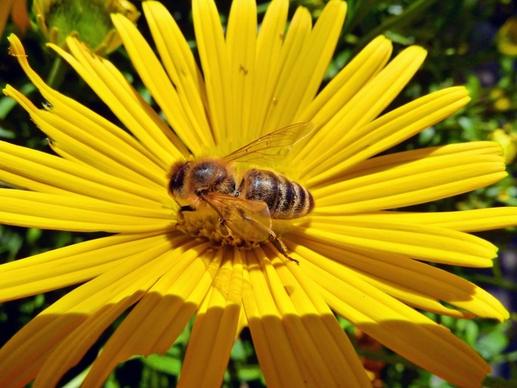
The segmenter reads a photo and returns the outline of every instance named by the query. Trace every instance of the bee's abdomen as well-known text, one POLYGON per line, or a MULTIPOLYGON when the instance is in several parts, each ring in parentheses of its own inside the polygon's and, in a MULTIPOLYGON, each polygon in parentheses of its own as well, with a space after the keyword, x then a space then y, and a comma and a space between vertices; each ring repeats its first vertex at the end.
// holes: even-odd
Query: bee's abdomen
POLYGON ((246 173, 241 184, 239 189, 242 197, 251 200, 260 200, 266 203, 268 207, 272 218, 283 219, 287 219, 301 217, 309 213, 314 208, 314 201, 310 192, 301 185, 286 178, 280 175, 277 175, 270 171, 253 169, 246 173))

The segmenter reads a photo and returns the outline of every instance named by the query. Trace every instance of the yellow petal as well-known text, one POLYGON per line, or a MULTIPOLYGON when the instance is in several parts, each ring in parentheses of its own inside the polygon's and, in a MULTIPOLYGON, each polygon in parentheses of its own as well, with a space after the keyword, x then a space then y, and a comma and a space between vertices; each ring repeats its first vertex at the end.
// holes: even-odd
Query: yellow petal
POLYGON ((85 45, 74 38, 69 37, 66 41, 72 55, 55 45, 51 44, 49 46, 74 68, 81 77, 108 106, 121 121, 141 142, 151 153, 155 154, 162 166, 168 168, 177 160, 187 155, 187 151, 179 139, 133 88, 127 81, 121 72, 109 61, 93 54, 85 45))
POLYGON ((156 246, 166 246, 171 243, 166 235, 129 234, 105 237, 68 246, 7 263, 0 266, 0 300, 3 302, 45 292, 88 280, 110 270, 118 265, 128 257, 156 246))
POLYGON ((162 277, 148 290, 146 295, 127 316, 107 342, 103 351, 94 362, 83 384, 86 388, 100 386, 118 363, 136 354, 146 355, 152 353, 161 353, 166 351, 181 332, 198 307, 208 291, 214 275, 221 261, 221 253, 216 256, 206 250, 210 244, 204 243, 187 251, 170 261, 162 277))
POLYGON ((113 23, 118 32, 127 51, 132 63, 145 85, 164 113, 168 121, 184 144, 196 155, 200 155, 202 151, 210 142, 202 137, 203 130, 195 125, 195 121, 190 120, 191 115, 186 112, 181 102, 176 89, 173 85, 155 54, 132 22, 121 14, 113 14, 112 19, 113 23))
POLYGON ((287 331, 282 322, 281 315, 274 302, 261 269, 253 254, 249 253, 247 257, 247 265, 244 272, 245 286, 243 290, 243 303, 255 349, 260 365, 268 386, 275 387, 289 386, 306 387, 309 381, 307 370, 297 362, 296 351, 290 341, 287 331))
POLYGON ((431 201, 470 191, 493 183, 506 176, 504 162, 499 149, 490 142, 481 142, 478 149, 471 149, 475 144, 465 143, 403 152, 371 159, 357 166, 358 172, 352 171, 348 175, 336 177, 334 181, 311 190, 316 202, 315 214, 336 214, 366 212, 408 206, 431 201))
POLYGON ((411 305, 430 311, 451 315, 462 315, 468 312, 484 317, 503 320, 508 318, 508 313, 499 301, 487 292, 468 281, 436 267, 411 259, 405 255, 382 252, 375 253, 353 248, 338 248, 303 238, 296 238, 296 244, 300 244, 322 255, 346 266, 350 269, 356 271, 356 275, 385 292, 411 305), (450 309, 440 304, 441 301, 464 310, 460 311, 450 309))
POLYGON ((121 203, 145 207, 160 207, 162 202, 172 202, 172 199, 166 200, 163 192, 135 184, 129 181, 106 174, 86 165, 67 160, 42 152, 1 141, 0 146, 0 179, 17 186, 34 190, 50 193, 66 194, 78 198, 83 196, 95 198, 117 203, 121 203))
MULTIPOLYGON (((384 67, 390 56, 392 49, 391 42, 383 36, 379 36, 373 40, 354 57, 323 89, 305 109, 300 115, 300 121, 311 121, 317 129, 325 124, 379 71, 384 67)), ((299 151, 302 153, 309 150, 305 148, 299 151)), ((300 154, 300 159, 304 156, 300 154)))
MULTIPOLYGON (((313 28, 307 35, 305 39, 290 39, 291 28, 290 28, 282 50, 284 57, 281 64, 282 68, 273 93, 273 98, 269 103, 267 118, 262 131, 267 132, 287 125, 293 122, 298 112, 302 111, 315 96, 331 58, 346 14, 346 3, 341 1, 333 0, 326 5, 313 28), (297 47, 292 43, 299 43, 297 47)), ((309 12, 305 11, 308 20, 310 21, 309 12)), ((296 33, 303 35, 305 31, 303 30, 296 33)), ((296 23, 292 27, 296 27, 296 23)))
POLYGON ((208 104, 208 111, 210 116, 216 144, 225 143, 230 134, 238 133, 239 129, 234 127, 229 127, 234 123, 232 117, 232 104, 230 66, 229 57, 218 12, 213 0, 193 0, 192 5, 192 12, 197 45, 206 85, 208 104))
POLYGON ((18 91, 8 85, 4 90, 4 94, 13 98, 28 112, 35 123, 50 138, 50 146, 55 150, 62 150, 64 158, 73 160, 94 168, 100 171, 135 183, 142 186, 150 186, 162 191, 166 185, 166 172, 149 166, 144 155, 128 152, 127 147, 121 146, 120 142, 115 139, 97 135, 101 130, 96 133, 91 123, 82 118, 79 122, 72 115, 59 111, 52 106, 51 110, 38 109, 18 91))
POLYGON ((230 68, 230 75, 232 83, 232 119, 239 135, 238 138, 230 137, 226 140, 227 145, 225 147, 228 153, 242 145, 254 140, 255 136, 251 134, 248 126, 254 103, 253 81, 255 76, 256 45, 257 35, 257 19, 256 4, 254 0, 237 0, 232 2, 228 22, 226 34, 226 42, 229 54, 230 68))
MULTIPOLYGON (((321 350, 320 354, 324 361, 329 367, 330 372, 338 386, 344 381, 351 385, 360 386, 370 386, 354 348, 346 335, 339 326, 333 314, 324 300, 316 290, 311 279, 306 276, 300 268, 292 263, 286 265, 279 265, 278 260, 273 260, 277 272, 292 302, 297 314, 299 315, 304 326, 321 350)), ((267 266, 268 273, 271 273, 271 266, 267 266)))
POLYGON ((241 305, 240 298, 242 287, 242 265, 241 252, 234 249, 227 249, 222 264, 215 276, 214 281, 199 310, 192 330, 177 387, 213 387, 221 385, 229 358, 234 339, 237 331, 241 305), (205 365, 203 373, 199 373, 199 365, 205 365))
POLYGON ((320 286, 320 291, 331 307, 358 327, 381 343, 409 360, 454 384, 462 386, 478 386, 491 368, 465 343, 453 335, 450 331, 365 282, 344 266, 340 266, 324 257, 306 248, 297 247, 298 254, 293 253, 293 257, 300 260, 300 267, 320 286), (333 266, 330 272, 323 268, 333 266))
POLYGON ((248 127, 252 139, 261 135, 269 104, 274 97, 273 93, 281 68, 281 55, 285 34, 289 1, 287 0, 273 0, 268 7, 260 27, 257 38, 256 55, 255 67, 256 71, 253 83, 253 106, 248 127))
POLYGON ((394 222, 399 222, 412 223, 416 222, 424 224, 428 224, 451 229, 468 232, 473 232, 504 228, 517 225, 517 207, 493 207, 495 208, 477 209, 459 211, 445 212, 407 213, 391 212, 380 215, 373 215, 373 217, 385 217, 394 222))
MULTIPOLYGON (((138 151, 143 154, 142 163, 147 163, 149 159, 168 170, 171 164, 171 155, 164 155, 161 147, 171 143, 162 135, 169 130, 162 128, 163 124, 156 114, 129 85, 121 73, 108 62, 92 55, 87 49, 74 41, 70 39, 69 47, 77 47, 78 51, 84 53, 87 60, 82 64, 77 61, 69 54, 55 46, 50 45, 64 57, 82 75, 86 82, 93 81, 92 86, 96 92, 108 98, 102 100, 108 104, 126 126, 141 139, 143 144, 148 146, 147 149, 125 132, 97 114, 70 98, 66 97, 47 86, 43 81, 30 67, 27 60, 27 56, 18 38, 12 34, 8 38, 12 52, 27 75, 35 85, 50 102, 54 108, 54 112, 65 112, 67 117, 78 116, 87 121, 83 125, 93 124, 93 130, 98 130, 98 136, 102 136, 108 139, 107 143, 114 141, 132 153, 138 151), (159 146, 153 140, 149 133, 165 143, 159 146), (103 79, 112 82, 111 88, 106 88, 103 79), (146 125, 138 125, 138 118, 146 125), (95 70, 104 77, 96 76, 95 70), (118 95, 123 101, 117 101, 118 95)), ((168 152, 176 159, 183 155, 173 147, 169 147, 168 152)), ((71 122, 80 122, 80 120, 72 120, 71 122)))
POLYGON ((41 367, 39 372, 33 384, 34 387, 50 387, 57 386, 64 374, 71 368, 79 363, 87 351, 99 338, 103 333, 124 311, 135 303, 141 298, 142 294, 134 294, 114 304, 107 305, 90 315, 56 346, 50 353, 41 367))
POLYGON ((350 144, 357 131, 375 118, 391 103, 421 65, 426 55, 425 51, 422 47, 413 46, 404 50, 396 57, 355 95, 350 101, 337 112, 324 128, 315 134, 306 146, 310 151, 305 160, 309 160, 305 171, 310 171, 314 175, 323 173, 328 167, 325 162, 344 147, 350 144))
POLYGON ((252 336, 257 352, 258 357, 265 374, 269 386, 284 386, 282 381, 292 379, 303 379, 302 386, 338 386, 344 381, 353 386, 367 386, 366 376, 361 373, 362 368, 352 348, 342 333, 336 337, 337 324, 331 313, 317 295, 311 295, 317 306, 307 301, 304 289, 288 271, 283 273, 281 278, 277 273, 278 267, 285 265, 275 258, 276 253, 269 252, 266 257, 260 250, 256 250, 256 260, 248 254, 248 276, 250 288, 245 291, 243 300, 252 336), (274 360, 281 358, 283 361, 279 369, 274 360), (274 267, 267 256, 271 256, 276 263, 274 267))
MULTIPOLYGON (((128 257, 117 266, 70 292, 46 309, 22 329, 4 345, 0 351, 0 384, 4 386, 14 384, 15 386, 27 384, 33 378, 52 351, 58 346, 63 339, 73 340, 74 336, 82 334, 74 331, 93 314, 106 305, 119 303, 125 299, 134 297, 139 298, 166 271, 168 266, 175 262, 175 251, 170 249, 170 244, 180 243, 184 240, 183 236, 153 247, 143 252, 139 252, 128 257), (66 337, 71 333, 75 333, 70 337, 66 337), (29 360, 33 361, 28 365, 29 360)), ((86 352, 87 348, 81 348, 78 352, 86 352)))
POLYGON ((330 219, 323 221, 313 221, 309 227, 295 231, 295 236, 301 236, 338 247, 355 247, 375 252, 386 252, 397 253, 433 262, 465 266, 480 267, 491 267, 493 258, 497 255, 497 247, 478 237, 464 233, 428 225, 392 223, 371 220, 366 216, 342 216, 337 223, 330 219))
MULTIPOLYGON (((318 176, 317 180, 323 180, 343 172, 356 164, 389 148, 402 142, 410 137, 450 116, 470 101, 467 90, 463 87, 451 87, 430 94, 415 100, 383 115, 358 130, 350 140, 348 145, 324 162, 328 168, 326 172, 318 176)), ((311 178, 313 173, 309 168, 305 174, 311 178)))
POLYGON ((193 128, 197 128, 202 139, 202 143, 211 146, 213 145, 213 136, 205 109, 206 94, 204 82, 189 45, 173 18, 165 7, 161 3, 154 1, 146 1, 142 5, 146 18, 163 65, 177 89, 179 100, 193 125, 193 128))
MULTIPOLYGON (((7 189, 2 189, 0 193, 0 218, 3 224, 46 229, 77 231, 103 231, 115 233, 122 232, 140 233, 164 231, 173 227, 174 223, 174 217, 167 218, 164 212, 156 218, 143 216, 123 215, 115 213, 117 206, 108 211, 109 203, 100 203, 97 211, 88 209, 89 205, 95 206, 96 202, 86 199, 84 209, 81 205, 82 199, 72 196, 66 196, 7 189), (106 210, 101 210, 104 206, 106 210)), ((132 210, 139 210, 137 207, 132 210)))

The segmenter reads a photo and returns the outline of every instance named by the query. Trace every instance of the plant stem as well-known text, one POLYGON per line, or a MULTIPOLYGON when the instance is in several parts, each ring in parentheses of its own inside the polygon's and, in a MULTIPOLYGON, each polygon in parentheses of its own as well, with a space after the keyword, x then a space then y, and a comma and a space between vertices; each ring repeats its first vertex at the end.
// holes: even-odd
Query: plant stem
POLYGON ((47 84, 53 88, 57 88, 63 82, 67 67, 66 67, 62 58, 58 56, 54 60, 47 79, 47 84))
POLYGON ((360 49, 370 41, 377 36, 383 33, 387 30, 395 26, 400 27, 410 22, 427 8, 437 0, 418 0, 413 3, 406 8, 401 14, 391 17, 387 19, 381 24, 377 27, 372 30, 362 38, 356 47, 360 49))

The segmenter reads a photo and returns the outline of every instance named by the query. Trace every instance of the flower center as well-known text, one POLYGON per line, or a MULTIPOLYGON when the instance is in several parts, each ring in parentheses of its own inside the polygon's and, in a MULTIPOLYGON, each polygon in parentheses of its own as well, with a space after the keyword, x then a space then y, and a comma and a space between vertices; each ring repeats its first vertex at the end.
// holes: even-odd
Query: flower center
POLYGON ((224 245, 229 245, 245 249, 256 247, 266 240, 260 241, 255 241, 244 238, 228 226, 228 222, 219 214, 208 206, 202 206, 196 210, 186 207, 182 208, 178 213, 176 229, 190 236, 198 238, 206 238, 215 245, 219 246, 224 245))

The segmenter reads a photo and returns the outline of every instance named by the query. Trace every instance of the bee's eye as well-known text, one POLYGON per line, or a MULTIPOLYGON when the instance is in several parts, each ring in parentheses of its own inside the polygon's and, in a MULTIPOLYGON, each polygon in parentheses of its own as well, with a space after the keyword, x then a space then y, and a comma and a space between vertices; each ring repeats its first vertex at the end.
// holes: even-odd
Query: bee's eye
POLYGON ((183 187, 184 183, 185 175, 185 171, 188 167, 188 163, 183 165, 176 168, 176 171, 174 171, 171 177, 171 179, 169 183, 169 189, 172 193, 174 192, 181 191, 183 187))

